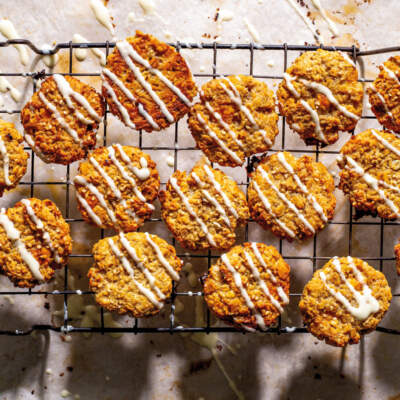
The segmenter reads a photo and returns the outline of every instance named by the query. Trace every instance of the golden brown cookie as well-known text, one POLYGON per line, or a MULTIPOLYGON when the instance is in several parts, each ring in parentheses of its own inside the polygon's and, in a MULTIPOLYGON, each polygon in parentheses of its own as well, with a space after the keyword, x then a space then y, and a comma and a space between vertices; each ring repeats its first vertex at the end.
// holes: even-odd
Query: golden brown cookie
POLYGON ((103 228, 109 228, 125 232, 137 230, 151 215, 154 208, 152 202, 157 198, 160 182, 155 162, 151 159, 149 155, 134 147, 117 144, 107 147, 99 148, 90 153, 87 160, 80 163, 77 175, 74 179, 78 207, 84 219, 88 222, 103 228))
POLYGON ((161 191, 159 196, 162 207, 162 216, 169 229, 182 246, 192 250, 217 249, 229 249, 234 243, 236 238, 235 229, 246 222, 249 216, 248 208, 245 196, 234 181, 219 170, 210 168, 206 163, 195 166, 189 174, 182 171, 176 171, 169 180, 165 191, 161 191))
POLYGON ((374 82, 366 89, 369 96, 369 101, 373 112, 381 124, 388 129, 400 133, 400 60, 400 56, 393 56, 379 66, 380 72, 374 82))
POLYGON ((319 162, 315 162, 309 155, 296 158, 289 152, 278 152, 263 159, 252 174, 248 192, 248 199, 251 216, 256 221, 265 229, 270 229, 276 236, 290 240, 296 239, 300 240, 310 237, 323 228, 333 217, 336 201, 333 192, 335 188, 333 179, 324 165, 319 162))
POLYGON ((341 169, 339 188, 348 195, 351 203, 356 208, 359 217, 364 214, 378 215, 382 218, 392 220, 400 217, 400 139, 391 133, 369 129, 352 137, 342 148, 338 157, 338 164, 341 169))
POLYGON ((108 310, 123 314, 128 313, 137 318, 157 314, 171 294, 172 290, 172 280, 178 281, 182 262, 176 255, 175 249, 162 239, 155 235, 144 233, 133 232, 103 239, 97 242, 93 247, 94 263, 88 273, 90 287, 95 293, 95 298, 97 303, 108 310))
POLYGON ((272 246, 253 242, 234 247, 227 253, 221 256, 216 263, 212 265, 204 282, 204 297, 211 311, 215 313, 219 318, 239 329, 253 330, 257 328, 265 330, 272 325, 283 311, 283 307, 289 303, 290 267, 283 259, 277 250, 272 246))
POLYGON ((105 112, 105 108, 102 97, 91 86, 73 77, 56 74, 43 81, 39 90, 33 94, 32 98, 24 107, 21 112, 21 119, 25 132, 24 137, 26 141, 40 158, 47 163, 67 164, 86 157, 88 151, 96 145, 96 132, 105 112))
POLYGON ((306 144, 331 144, 337 141, 339 131, 353 131, 362 113, 363 86, 358 80, 358 74, 355 66, 348 57, 344 57, 340 52, 319 49, 315 51, 305 51, 287 70, 277 92, 280 112, 286 117, 291 129, 297 132, 306 144))
POLYGON ((394 251, 396 259, 396 269, 399 276, 400 274, 400 243, 394 246, 394 251))
POLYGON ((329 344, 342 347, 348 344, 358 343, 362 334, 372 332, 382 319, 389 307, 392 296, 390 288, 384 275, 360 259, 349 257, 334 257, 320 269, 315 272, 312 278, 305 286, 299 305, 307 329, 315 336, 329 344))
POLYGON ((136 35, 117 43, 113 52, 108 56, 106 68, 102 71, 103 86, 102 91, 112 113, 118 117, 126 126, 138 130, 143 129, 149 132, 154 130, 158 131, 167 127, 181 118, 188 112, 193 99, 198 93, 190 71, 184 59, 175 49, 151 35, 136 31, 136 35))
POLYGON ((22 144, 23 138, 16 129, 13 123, 4 121, 5 120, 0 119, 0 196, 2 196, 5 191, 15 188, 25 173, 27 168, 27 161, 29 157, 28 153, 24 151, 22 144))
POLYGON ((2 270, 16 286, 29 288, 50 280, 53 276, 56 270, 66 265, 68 257, 72 250, 72 243, 69 226, 65 221, 56 205, 50 200, 41 200, 34 198, 22 200, 7 210, 2 209, 0 213, 0 263, 2 270))
POLYGON ((278 131, 278 116, 275 110, 275 97, 273 92, 268 88, 267 84, 250 76, 236 75, 237 76, 223 77, 212 80, 204 84, 200 93, 200 101, 191 108, 188 120, 189 127, 199 149, 203 151, 210 161, 215 162, 221 165, 234 167, 242 165, 246 157, 268 150, 272 146, 278 131))

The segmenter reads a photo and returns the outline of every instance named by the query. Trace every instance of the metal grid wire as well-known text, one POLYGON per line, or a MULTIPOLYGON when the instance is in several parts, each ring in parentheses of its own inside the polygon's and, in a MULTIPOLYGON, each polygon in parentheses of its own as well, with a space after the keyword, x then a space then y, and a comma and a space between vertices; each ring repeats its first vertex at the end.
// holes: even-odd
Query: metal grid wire
MULTIPOLYGON (((269 79, 282 79, 288 63, 288 54, 292 51, 314 51, 320 48, 331 51, 345 51, 355 62, 359 57, 400 51, 400 46, 365 51, 361 51, 355 47, 343 47, 304 45, 289 45, 285 43, 280 45, 262 44, 222 44, 218 43, 194 44, 178 42, 169 44, 179 49, 207 49, 213 51, 212 74, 194 74, 195 77, 201 77, 216 78, 222 74, 217 74, 217 60, 218 50, 247 50, 249 57, 249 67, 248 74, 256 78, 269 79), (260 75, 254 74, 254 52, 264 50, 278 51, 282 53, 283 61, 283 68, 282 75, 260 75)), ((63 291, 36 291, 31 289, 24 291, 0 291, 0 295, 46 295, 63 296, 63 322, 62 326, 46 325, 34 325, 28 330, 0 330, 0 335, 27 335, 36 330, 49 330, 66 333, 75 332, 124 333, 147 333, 218 332, 240 332, 229 326, 210 326, 210 312, 207 308, 206 324, 202 327, 193 326, 183 327, 175 325, 175 299, 180 296, 202 296, 202 292, 178 292, 174 283, 170 304, 169 327, 146 327, 140 326, 139 319, 135 319, 132 327, 109 328, 104 326, 103 309, 101 309, 101 322, 100 327, 76 327, 70 325, 67 302, 69 295, 78 294, 77 290, 68 290, 68 266, 66 265, 63 291)), ((22 39, 17 39, 0 42, 0 48, 18 44, 26 45, 39 55, 51 55, 56 53, 61 49, 69 49, 69 65, 68 72, 61 74, 72 76, 100 76, 100 73, 72 73, 73 57, 73 50, 79 48, 89 49, 94 48, 105 49, 107 56, 111 48, 115 47, 115 43, 111 42, 93 43, 59 43, 50 50, 43 50, 38 48, 28 40, 22 39)), ((359 257, 366 261, 379 261, 379 268, 382 272, 384 261, 394 261, 393 257, 383 257, 384 230, 385 226, 394 225, 400 225, 400 222, 387 222, 377 218, 375 222, 359 221, 353 221, 353 209, 350 205, 350 211, 346 222, 329 221, 329 224, 349 226, 348 241, 348 255, 352 255, 352 234, 354 225, 371 225, 380 227, 380 242, 379 255, 375 257, 359 257)), ((71 183, 69 166, 66 167, 66 180, 57 182, 35 181, 35 155, 29 146, 24 149, 31 151, 30 165, 31 181, 19 183, 30 186, 30 196, 33 197, 34 185, 64 185, 66 190, 65 218, 68 223, 83 222, 82 218, 71 218, 69 211, 70 202, 69 197, 71 183)), ((285 147, 285 138, 286 128, 285 117, 282 117, 282 129, 281 148, 273 151, 285 150, 295 153, 305 153, 314 154, 318 162, 320 154, 336 154, 340 152, 323 149, 318 145, 301 150, 285 147)), ((327 261, 332 257, 317 256, 317 248, 318 234, 313 237, 313 245, 312 256, 288 256, 282 253, 283 240, 279 240, 279 251, 286 260, 298 260, 311 261, 315 272, 318 260, 327 261)), ((176 170, 178 151, 198 150, 194 147, 178 147, 179 126, 177 121, 175 126, 173 147, 157 147, 156 150, 167 150, 174 153, 174 171, 176 170)), ((19 73, 14 72, 0 73, 0 76, 10 77, 15 76, 33 78, 33 91, 36 91, 36 80, 53 74, 41 72, 19 73)), ((285 329, 280 317, 276 325, 270 328, 265 332, 278 334, 289 333, 304 333, 308 331, 303 327, 285 329)), ((206 260, 209 268, 212 260, 219 257, 209 252, 205 255, 191 254, 191 258, 201 258, 206 260)), ((377 331, 400 335, 400 330, 383 327, 378 327, 377 331)), ((142 145, 142 132, 139 131, 139 148, 143 150, 154 150, 155 146, 147 147, 142 145)), ((104 130, 103 145, 106 145, 107 135, 107 108, 104 120, 104 130)), ((92 254, 72 254, 70 258, 91 258, 92 254)), ((0 110, 0 114, 9 113, 20 113, 20 110, 0 110)), ((246 223, 245 230, 245 241, 248 241, 249 227, 246 223)), ((290 298, 299 297, 301 293, 290 292, 290 298)), ((162 222, 161 218, 151 218, 149 222, 162 222)), ((92 295, 92 291, 81 291, 81 295, 92 295)), ((361 119, 375 119, 375 116, 362 116, 361 119)), ((393 293, 394 300, 400 297, 400 293, 393 293)), ((247 187, 249 183, 248 179, 240 184, 247 187)), ((361 77, 359 82, 373 82, 361 77)), ((104 238, 104 230, 101 230, 101 237, 104 238)), ((178 254, 178 256, 184 258, 186 254, 178 254)), ((247 168, 250 164, 250 159, 247 159, 247 168)))

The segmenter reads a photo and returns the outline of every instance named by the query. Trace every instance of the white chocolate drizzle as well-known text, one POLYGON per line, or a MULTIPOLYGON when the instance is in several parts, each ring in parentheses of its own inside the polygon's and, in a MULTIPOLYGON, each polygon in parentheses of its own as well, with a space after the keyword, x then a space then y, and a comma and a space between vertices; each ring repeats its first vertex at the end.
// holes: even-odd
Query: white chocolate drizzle
POLYGON ((333 258, 332 262, 336 271, 349 290, 350 290, 357 304, 357 306, 352 305, 348 299, 340 292, 337 291, 328 284, 326 275, 322 270, 318 273, 329 293, 336 298, 336 300, 340 302, 352 316, 361 321, 366 320, 370 315, 379 311, 380 305, 376 298, 372 295, 372 291, 367 284, 363 275, 358 269, 354 263, 353 258, 349 256, 347 259, 348 265, 351 269, 356 279, 362 286, 362 292, 356 290, 346 277, 342 269, 341 263, 337 256, 333 258))
POLYGON ((98 22, 106 28, 111 34, 114 38, 115 32, 108 9, 104 5, 101 0, 90 0, 90 6, 98 22))
POLYGON ((180 278, 178 273, 175 270, 169 263, 163 255, 159 246, 151 239, 150 235, 146 232, 145 234, 147 242, 151 245, 155 252, 157 257, 162 264, 171 276, 175 281, 179 281, 180 278))
POLYGON ((325 10, 322 6, 320 2, 320 0, 311 0, 313 4, 320 13, 322 17, 326 22, 329 28, 329 29, 334 36, 337 36, 338 34, 339 33, 337 28, 333 21, 329 18, 325 10))
POLYGON ((54 74, 53 77, 59 91, 66 102, 68 107, 73 110, 77 118, 83 123, 87 125, 95 123, 93 121, 100 122, 102 117, 97 113, 84 96, 77 92, 72 89, 68 81, 62 75, 58 74, 54 74), (71 99, 74 98, 86 111, 90 115, 93 120, 87 118, 80 112, 75 107, 71 99))
POLYGON ((96 225, 101 226, 102 224, 102 222, 98 215, 97 215, 89 205, 85 198, 83 198, 77 191, 76 194, 78 200, 84 208, 85 210, 96 225))
POLYGON ((278 152, 277 157, 280 162, 284 167, 290 174, 294 179, 301 190, 307 197, 307 200, 310 201, 313 207, 317 212, 322 220, 326 223, 328 219, 321 205, 319 204, 314 196, 307 188, 303 183, 295 172, 293 168, 288 161, 287 161, 283 152, 278 152))
POLYGON ((235 285, 236 285, 245 301, 247 306, 253 314, 256 320, 257 324, 261 330, 265 330, 266 326, 263 318, 261 314, 254 304, 245 288, 244 288, 241 277, 238 271, 233 267, 226 254, 223 254, 221 257, 222 262, 223 262, 232 275, 234 280, 235 285))
POLYGON ((79 137, 78 133, 72 128, 71 128, 62 116, 54 104, 53 104, 45 97, 43 93, 39 91, 38 93, 39 97, 41 100, 45 105, 53 114, 55 118, 63 129, 71 136, 75 143, 80 144, 82 144, 82 140, 79 137))
POLYGON ((308 229, 313 233, 315 233, 315 229, 295 205, 295 204, 290 201, 286 196, 285 194, 280 191, 278 187, 274 184, 270 178, 268 173, 260 166, 258 166, 257 171, 261 174, 263 178, 270 186, 276 193, 281 200, 287 205, 289 209, 293 211, 300 220, 305 226, 308 229))
POLYGON ((260 37, 258 32, 252 23, 246 17, 242 19, 248 31, 255 42, 259 42, 260 41, 260 37))
MULTIPOLYGON (((100 49, 96 48, 90 48, 89 50, 99 59, 100 65, 104 66, 105 64, 106 66, 106 57, 105 55, 100 49)), ((86 58, 88 53, 88 49, 80 48, 78 48, 74 50, 74 52, 75 58, 79 61, 84 61, 86 58)), ((75 43, 88 43, 89 41, 81 35, 79 34, 74 34, 73 37, 72 42, 75 43)))
POLYGON ((384 64, 382 64, 382 68, 388 75, 388 76, 398 84, 400 85, 400 81, 395 72, 389 68, 384 64))
POLYGON ((40 230, 42 237, 44 241, 51 251, 53 255, 54 259, 56 263, 61 263, 62 259, 58 251, 54 246, 51 239, 49 232, 47 231, 43 222, 36 214, 32 207, 31 202, 27 199, 22 199, 20 203, 23 203, 30 218, 36 226, 38 230, 40 230))
POLYGON ((0 223, 5 231, 7 237, 12 243, 13 247, 17 249, 22 259, 30 270, 34 278, 41 282, 45 280, 44 279, 40 271, 40 265, 31 252, 26 248, 25 244, 21 238, 21 233, 15 227, 13 223, 6 214, 5 209, 1 209, 0 216, 0 223))
MULTIPOLYGON (((21 39, 20 35, 17 32, 14 26, 11 21, 4 19, 0 21, 0 33, 8 39, 10 40, 15 39, 21 39)), ((14 44, 16 45, 12 45, 18 50, 20 62, 24 65, 27 65, 29 61, 28 53, 25 45, 18 44, 14 44)))
POLYGON ((5 143, 1 137, 0 138, 0 152, 3 164, 3 167, 4 181, 7 186, 11 186, 13 184, 12 183, 9 176, 9 156, 5 143))
POLYGON ((175 177, 171 177, 169 181, 171 184, 176 193, 178 194, 182 201, 186 209, 189 213, 196 221, 201 228, 204 233, 205 234, 208 241, 212 246, 216 247, 216 244, 206 225, 195 212, 190 204, 188 199, 182 191, 178 184, 178 183, 175 177))
POLYGON ((152 291, 145 287, 138 281, 134 278, 134 271, 131 264, 111 238, 106 239, 112 251, 115 255, 121 262, 124 268, 127 272, 141 293, 155 306, 159 309, 163 308, 163 303, 158 300, 152 291))
POLYGON ((12 85, 4 76, 0 76, 0 92, 4 93, 9 92, 13 100, 17 103, 21 100, 22 96, 21 92, 12 85))
POLYGON ((379 132, 373 129, 371 129, 371 132, 376 139, 385 147, 400 157, 400 149, 397 148, 388 141, 381 135, 380 136, 379 132))
MULTIPOLYGON (((137 103, 138 111, 147 121, 154 129, 160 129, 159 125, 155 122, 151 115, 147 112, 142 104, 138 100, 117 76, 113 72, 108 69, 104 68, 102 72, 102 77, 104 82, 104 75, 106 75, 111 81, 117 85, 119 89, 123 92, 126 97, 133 102, 137 103)), ((111 89, 115 93, 112 87, 109 85, 106 89, 114 100, 114 96, 110 92, 111 89)), ((117 105, 118 107, 118 101, 117 105)))
POLYGON ((383 106, 385 111, 390 117, 393 121, 395 121, 394 117, 389 108, 384 97, 372 83, 370 86, 370 88, 377 96, 381 102, 383 106))

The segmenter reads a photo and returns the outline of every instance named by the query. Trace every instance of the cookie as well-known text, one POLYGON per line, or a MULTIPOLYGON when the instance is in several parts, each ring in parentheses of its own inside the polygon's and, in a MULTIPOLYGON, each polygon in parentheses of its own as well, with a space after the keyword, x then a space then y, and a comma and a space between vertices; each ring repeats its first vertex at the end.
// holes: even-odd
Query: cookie
POLYGON ((369 96, 369 101, 373 112, 381 124, 389 130, 400 133, 400 60, 400 56, 393 56, 379 66, 380 72, 374 82, 366 89, 369 96))
POLYGON ((161 191, 159 196, 162 207, 161 214, 169 229, 182 246, 191 250, 220 249, 229 249, 234 243, 236 239, 235 229, 246 222, 249 216, 248 208, 245 196, 234 181, 219 170, 215 169, 204 163, 195 166, 189 174, 182 171, 176 171, 168 181, 165 191, 161 191))
POLYGON ((307 145, 320 143, 324 145, 331 144, 337 141, 339 131, 353 131, 362 113, 363 88, 358 79, 358 74, 354 64, 349 58, 340 52, 319 49, 315 51, 306 51, 287 69, 283 80, 280 84, 277 93, 280 112, 286 119, 291 129, 297 132, 307 145))
POLYGON ((21 135, 16 129, 13 123, 4 121, 5 120, 0 119, 0 196, 2 196, 4 192, 15 188, 26 172, 29 155, 28 153, 24 151, 22 143, 24 138, 21 135))
POLYGON ((106 66, 101 73, 103 82, 102 91, 111 111, 115 115, 128 127, 138 130, 142 129, 149 132, 162 130, 180 119, 188 112, 197 91, 192 75, 185 60, 175 49, 151 35, 136 31, 136 35, 116 43, 114 51, 108 56, 106 66))
POLYGON ((2 209, 0 213, 0 263, 3 273, 8 276, 15 286, 29 288, 48 281, 54 276, 55 270, 64 267, 72 250, 72 243, 69 226, 63 218, 61 212, 51 200, 41 200, 34 198, 22 200, 7 210, 2 209))
POLYGON ((182 263, 176 255, 175 249, 158 236, 147 233, 132 232, 127 234, 121 233, 117 236, 102 239, 95 244, 93 249, 94 263, 88 273, 90 287, 95 293, 95 299, 98 304, 108 310, 123 314, 128 313, 138 318, 157 314, 171 294, 172 290, 172 280, 178 281, 182 263))
POLYGON ((263 159, 252 174, 248 190, 248 200, 251 216, 257 222, 265 229, 269 229, 278 237, 287 239, 290 241, 294 239, 301 240, 311 237, 323 228, 333 218, 336 200, 333 194, 335 188, 333 179, 324 165, 308 156, 296 158, 289 152, 278 152, 263 159))
POLYGON ((35 92, 30 100, 21 111, 21 121, 25 131, 24 138, 29 145, 44 162, 51 163, 68 164, 86 157, 87 153, 96 145, 96 132, 105 112, 105 108, 102 97, 92 87, 74 77, 55 74, 42 82, 39 91, 35 92))
POLYGON ((239 329, 252 330, 258 329, 265 330, 274 323, 283 311, 283 307, 289 303, 290 267, 283 259, 277 250, 272 246, 253 242, 234 247, 227 253, 222 255, 214 265, 212 265, 204 282, 204 298, 209 308, 217 317, 239 329))
POLYGON ((341 169, 339 188, 348 195, 352 206, 356 208, 357 217, 367 214, 380 217, 388 220, 392 220, 400 217, 400 187, 398 183, 400 179, 400 139, 393 134, 386 131, 380 131, 369 129, 352 137, 342 148, 338 157, 338 164, 341 169))
POLYGON ((246 158, 256 153, 264 152, 272 146, 278 131, 278 116, 275 110, 275 97, 273 92, 268 88, 267 84, 250 76, 236 75, 237 76, 223 77, 209 81, 203 85, 200 94, 200 101, 191 108, 188 120, 189 127, 198 148, 204 152, 208 159, 221 165, 234 167, 242 165, 246 158))
POLYGON ((128 232, 137 230, 151 215, 154 208, 152 202, 157 198, 160 182, 155 162, 148 155, 137 148, 130 146, 123 146, 119 144, 110 146, 96 149, 89 155, 87 160, 80 163, 77 175, 74 179, 78 207, 84 219, 88 222, 103 228, 110 228, 120 231, 128 232))
POLYGON ((392 296, 390 288, 384 275, 360 259, 349 257, 334 257, 320 269, 315 272, 312 278, 305 286, 299 305, 307 329, 315 336, 329 344, 342 347, 348 344, 358 343, 362 334, 372 332, 382 319, 389 307, 392 296))
POLYGON ((396 245, 395 244, 394 251, 396 259, 396 269, 399 276, 400 274, 400 243, 396 245))

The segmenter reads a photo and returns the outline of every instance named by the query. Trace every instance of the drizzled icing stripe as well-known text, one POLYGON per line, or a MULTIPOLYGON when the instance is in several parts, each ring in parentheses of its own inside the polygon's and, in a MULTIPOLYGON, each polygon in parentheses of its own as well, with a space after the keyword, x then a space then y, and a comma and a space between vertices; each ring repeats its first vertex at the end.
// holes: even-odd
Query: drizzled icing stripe
POLYGON ((53 255, 54 259, 56 263, 61 263, 62 259, 58 251, 54 246, 51 240, 50 234, 46 229, 43 222, 36 214, 32 207, 31 202, 27 199, 22 199, 20 203, 23 203, 30 218, 36 226, 41 232, 42 237, 44 241, 51 251, 53 255))
POLYGON ((125 124, 129 127, 136 130, 136 126, 132 121, 128 112, 128 111, 118 99, 115 92, 106 80, 103 80, 103 85, 105 88, 107 92, 111 97, 113 102, 117 107, 120 113, 125 124))
POLYGON ((291 237, 293 238, 295 237, 295 233, 285 224, 281 221, 277 215, 273 212, 272 207, 269 201, 265 195, 263 193, 259 186, 255 180, 252 181, 252 182, 256 191, 262 202, 265 208, 268 212, 275 220, 278 225, 291 237))
POLYGON ((40 265, 31 252, 26 248, 25 244, 21 238, 21 233, 15 227, 13 223, 6 214, 3 208, 0 213, 0 223, 5 231, 7 238, 12 241, 13 247, 17 249, 22 259, 30 270, 34 278, 41 282, 45 281, 40 271, 40 265))
POLYGON ((140 163, 142 168, 140 169, 135 166, 131 165, 132 161, 123 149, 123 147, 118 143, 116 145, 124 162, 128 164, 127 165, 128 169, 132 172, 141 180, 145 180, 150 176, 150 172, 148 168, 147 167, 147 161, 145 157, 141 157, 140 159, 140 163))
MULTIPOLYGON (((254 118, 251 112, 243 103, 240 94, 235 86, 228 78, 221 76, 222 80, 227 82, 232 90, 228 89, 228 87, 221 81, 218 82, 222 88, 234 104, 236 104, 239 108, 246 116, 247 118, 253 126, 253 128, 257 130, 261 133, 263 137, 265 142, 270 146, 272 146, 272 141, 268 137, 266 131, 260 128, 254 118)), ((238 77, 239 81, 241 79, 238 77)))
POLYGON ((152 88, 152 86, 146 81, 139 68, 132 62, 131 57, 136 61, 135 52, 132 47, 128 42, 124 41, 122 42, 117 42, 116 45, 123 59, 135 76, 137 80, 141 85, 148 93, 156 104, 157 104, 167 120, 171 123, 174 121, 174 117, 168 110, 165 104, 156 93, 152 88))
POLYGON ((345 296, 328 285, 326 275, 322 270, 318 273, 329 293, 333 296, 346 308, 349 313, 359 320, 364 321, 371 315, 379 311, 380 305, 376 298, 372 295, 372 291, 366 283, 363 274, 358 269, 354 263, 353 258, 349 256, 347 259, 348 264, 353 272, 356 279, 362 286, 362 291, 360 292, 354 288, 354 287, 348 280, 343 272, 340 260, 336 256, 332 262, 336 271, 342 280, 353 295, 358 305, 357 307, 353 306, 345 296))
POLYGON ((239 216, 235 208, 224 191, 223 191, 221 186, 219 182, 215 179, 214 175, 211 169, 208 165, 204 165, 203 167, 208 177, 219 195, 222 197, 223 201, 231 213, 238 220, 239 216))
MULTIPOLYGON (((379 184, 389 189, 391 189, 397 192, 400 192, 400 188, 390 185, 383 181, 379 180, 368 173, 355 161, 351 157, 347 155, 342 155, 347 161, 351 166, 353 168, 347 168, 354 171, 361 176, 362 179, 373 189, 378 193, 380 197, 394 213, 400 217, 399 210, 392 200, 389 199, 385 194, 383 190, 379 188, 379 184)), ((339 158, 340 161, 340 155, 339 158)))
POLYGON ((136 280, 134 276, 134 272, 130 262, 123 254, 118 247, 111 238, 106 239, 112 251, 115 255, 121 262, 124 268, 127 272, 141 293, 154 305, 159 309, 163 308, 163 303, 158 300, 152 291, 143 286, 140 282, 136 280))
POLYGON ((206 225, 199 217, 195 212, 191 206, 188 199, 184 194, 179 186, 175 177, 171 177, 169 181, 171 184, 176 193, 178 194, 182 201, 185 207, 191 216, 194 218, 205 234, 208 241, 212 246, 216 247, 216 244, 211 234, 210 234, 206 225))
POLYGON ((117 43, 117 47, 121 54, 124 53, 123 57, 129 56, 135 61, 143 66, 151 73, 156 76, 188 107, 191 107, 192 105, 191 101, 184 95, 180 89, 176 86, 166 77, 157 69, 152 67, 148 61, 139 55, 133 47, 126 41, 122 41, 117 43))
POLYGON ((385 147, 400 157, 400 149, 397 148, 388 141, 382 136, 379 133, 379 132, 373 129, 371 129, 371 131, 374 137, 385 147))
POLYGON ((106 211, 111 221, 115 224, 117 223, 117 220, 114 213, 112 209, 109 208, 106 202, 104 197, 97 188, 97 187, 90 183, 83 177, 78 175, 74 178, 74 182, 84 186, 96 197, 100 204, 106 211))
POLYGON ((303 223, 312 233, 316 233, 314 228, 305 217, 299 210, 279 189, 272 181, 267 173, 260 165, 257 169, 261 174, 264 179, 276 193, 281 200, 289 207, 303 223))
POLYGON ((391 79, 395 80, 397 84, 400 84, 400 81, 395 72, 383 64, 382 65, 383 70, 388 74, 388 75, 391 79))
POLYGON ((394 122, 394 117, 389 108, 384 97, 372 83, 370 86, 370 88, 377 96, 381 102, 386 112, 390 117, 394 122))
POLYGON ((77 92, 73 90, 68 81, 62 75, 58 74, 54 74, 53 77, 59 91, 66 102, 68 107, 73 110, 78 119, 86 125, 93 124, 94 121, 99 122, 101 121, 101 116, 97 113, 84 96, 77 92), (80 112, 76 108, 71 100, 72 96, 87 112, 94 120, 88 119, 80 112))
POLYGON ((282 313, 283 309, 280 303, 273 297, 266 284, 262 279, 260 275, 260 273, 258 269, 254 263, 252 258, 250 254, 245 250, 244 249, 244 254, 248 265, 249 265, 252 275, 255 279, 256 280, 258 285, 262 290, 266 296, 279 312, 282 313))
POLYGON ((102 224, 102 222, 98 215, 97 215, 89 205, 85 198, 83 198, 77 191, 76 194, 78 200, 84 208, 85 210, 96 225, 101 226, 102 224))
POLYGON ((200 123, 205 129, 210 137, 214 139, 214 140, 221 148, 223 150, 234 160, 239 164, 241 165, 243 162, 238 155, 227 147, 227 146, 217 135, 209 126, 200 113, 196 114, 198 120, 200 123))
POLYGON ((0 136, 0 153, 2 158, 3 164, 3 171, 5 184, 8 186, 12 185, 12 183, 9 177, 9 157, 6 146, 2 138, 0 136))
POLYGON ((180 278, 179 275, 163 255, 159 246, 151 239, 150 235, 146 232, 145 234, 147 242, 151 245, 155 252, 157 257, 162 264, 166 269, 171 276, 175 281, 179 281, 180 278))
POLYGON ((315 130, 314 130, 317 135, 319 139, 325 143, 327 143, 327 140, 321 128, 318 114, 305 100, 300 98, 300 95, 291 82, 296 79, 285 73, 283 75, 287 87, 292 94, 294 96, 298 99, 302 105, 310 115, 315 125, 315 130))
POLYGON ((191 174, 193 178, 194 178, 196 182, 202 189, 203 190, 201 190, 203 194, 210 203, 213 204, 219 214, 220 214, 227 225, 227 226, 231 227, 231 223, 224 209, 215 197, 214 197, 205 189, 203 189, 205 185, 205 184, 194 171, 191 174))
MULTIPOLYGON (((255 255, 257 259, 267 272, 269 276, 273 283, 277 283, 278 282, 275 276, 272 272, 267 266, 255 242, 252 242, 251 245, 252 250, 255 255)), ((285 305, 289 303, 289 299, 288 297, 281 286, 277 286, 277 292, 283 304, 285 304, 285 305)))
MULTIPOLYGON (((104 68, 102 72, 102 78, 105 82, 104 74, 114 83, 117 85, 120 90, 124 93, 127 98, 133 102, 137 103, 138 111, 147 121, 154 129, 160 129, 159 125, 155 122, 151 115, 147 112, 143 106, 127 87, 124 84, 113 72, 105 68, 104 68)), ((115 93, 112 87, 110 85, 111 90, 115 93)))
POLYGON ((43 93, 39 91, 38 94, 40 99, 53 114, 56 119, 62 128, 71 136, 75 143, 82 144, 82 141, 79 137, 78 133, 72 128, 71 128, 65 120, 57 109, 55 105, 50 102, 43 94, 43 93))
POLYGON ((222 262, 223 262, 232 275, 234 280, 235 285, 236 285, 245 301, 247 306, 251 311, 255 317, 257 324, 261 330, 265 330, 266 326, 263 318, 261 314, 254 304, 245 288, 244 288, 240 274, 236 270, 232 265, 225 253, 221 257, 222 262))
POLYGON ((122 245, 128 253, 129 255, 134 261, 137 267, 139 268, 146 278, 151 288, 157 295, 161 300, 165 300, 166 296, 162 292, 156 285, 156 279, 146 267, 138 256, 134 247, 131 246, 129 241, 124 234, 120 231, 119 237, 122 245))
POLYGON ((307 195, 307 198, 311 203, 313 207, 317 212, 323 221, 326 223, 328 219, 322 207, 317 201, 312 193, 310 193, 306 186, 303 183, 295 172, 293 168, 286 159, 284 152, 278 152, 277 157, 280 162, 284 167, 292 176, 303 193, 307 195))

